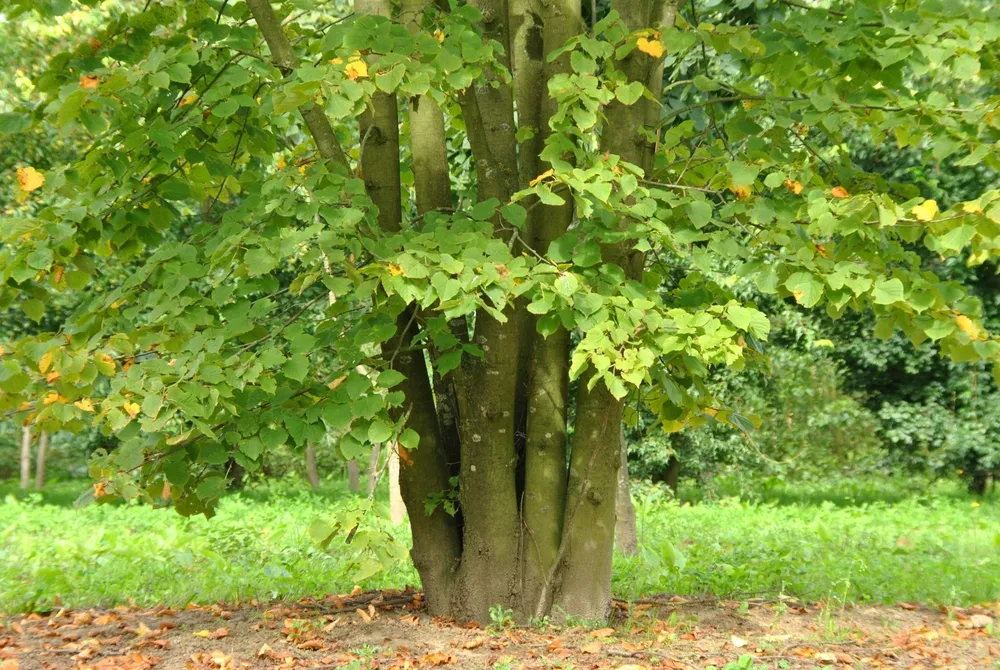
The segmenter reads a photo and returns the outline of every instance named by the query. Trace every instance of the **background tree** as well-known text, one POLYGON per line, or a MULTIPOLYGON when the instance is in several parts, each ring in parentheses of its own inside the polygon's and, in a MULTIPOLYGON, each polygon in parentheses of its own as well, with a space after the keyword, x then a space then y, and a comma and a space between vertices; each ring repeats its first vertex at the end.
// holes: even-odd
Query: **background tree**
MULTIPOLYGON (((947 208, 865 171, 843 147, 848 128, 967 167, 994 163, 997 10, 953 3, 858 2, 819 9, 781 1, 747 24, 740 0, 713 14, 666 0, 618 0, 587 29, 580 4, 493 0, 435 4, 358 0, 352 13, 331 3, 164 2, 114 15, 94 38, 54 58, 36 84, 45 101, 17 115, 16 128, 48 123, 87 145, 79 157, 44 171, 22 166, 19 197, 50 203, 0 223, 0 302, 40 321, 37 304, 69 290, 81 301, 64 323, 6 342, 0 375, 0 410, 47 431, 96 425, 119 438, 122 446, 94 461, 95 495, 172 499, 179 512, 210 514, 236 465, 253 472, 266 450, 309 444, 335 431, 344 458, 358 458, 369 445, 399 444, 402 490, 413 532, 412 554, 431 611, 484 620, 496 604, 530 615, 605 616, 608 611, 621 425, 629 398, 643 405, 667 433, 712 421, 750 431, 755 421, 723 402, 706 383, 712 369, 742 370, 760 362, 772 326, 754 292, 829 314, 871 310, 880 336, 901 329, 914 344, 930 340, 955 361, 996 361, 1000 346, 983 328, 981 301, 930 271, 912 245, 982 264, 999 248, 997 191, 988 191, 947 208), (105 292, 86 290, 117 272, 126 278, 105 292)), ((364 528, 362 509, 311 529, 326 544, 339 536, 372 547, 371 571, 393 558, 393 549, 364 528)), ((65 4, 18 0, 10 19, 65 10, 65 4)))

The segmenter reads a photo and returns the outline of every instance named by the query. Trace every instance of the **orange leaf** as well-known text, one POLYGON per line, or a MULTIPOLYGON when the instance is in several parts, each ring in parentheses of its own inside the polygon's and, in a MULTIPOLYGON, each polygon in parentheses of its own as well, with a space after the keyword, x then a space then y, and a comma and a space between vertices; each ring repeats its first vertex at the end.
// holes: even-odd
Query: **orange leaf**
POLYGON ((831 191, 831 195, 836 198, 843 199, 849 198, 850 196, 848 192, 845 188, 841 186, 836 186, 831 191))
POLYGON ((730 184, 729 188, 736 196, 738 200, 742 200, 750 197, 752 193, 752 188, 748 185, 738 185, 730 184))
POLYGON ((783 185, 795 195, 799 195, 802 191, 804 187, 800 182, 788 179, 784 179, 783 185))
POLYGON ((45 178, 43 173, 39 172, 34 168, 29 166, 24 168, 18 168, 16 173, 17 175, 17 180, 21 190, 25 193, 29 193, 39 188, 44 184, 45 178))
POLYGON ((98 77, 93 75, 84 75, 80 77, 79 84, 80 88, 87 89, 96 89, 99 87, 100 81, 98 77))
POLYGON ((355 80, 368 77, 368 67, 366 62, 358 56, 352 56, 349 60, 345 67, 345 72, 350 80, 355 80))
POLYGON ((358 615, 364 622, 369 623, 372 621, 372 618, 368 612, 360 608, 356 608, 356 612, 358 615))
POLYGON ((580 647, 580 651, 586 654, 599 654, 602 649, 602 643, 599 641, 595 641, 580 647))
POLYGON ((658 40, 649 40, 642 37, 637 40, 637 48, 642 52, 654 58, 660 58, 664 52, 663 44, 658 40))
POLYGON ((593 637, 598 638, 605 638, 609 637, 615 633, 615 628, 602 628, 593 631, 589 634, 593 637))
POLYGON ((184 95, 178 103, 176 107, 183 107, 194 103, 198 98, 197 94, 193 93, 189 93, 184 95))

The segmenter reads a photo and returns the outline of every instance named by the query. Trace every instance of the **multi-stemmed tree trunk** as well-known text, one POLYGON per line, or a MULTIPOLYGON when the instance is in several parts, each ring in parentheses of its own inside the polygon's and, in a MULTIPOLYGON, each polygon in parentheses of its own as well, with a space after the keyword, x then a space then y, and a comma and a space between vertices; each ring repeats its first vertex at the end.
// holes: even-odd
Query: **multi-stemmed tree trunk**
MULTIPOLYGON (((622 403, 600 382, 588 388, 588 377, 581 380, 572 445, 567 440, 569 334, 562 328, 543 338, 522 303, 507 308, 504 323, 481 311, 471 323, 455 323, 454 334, 481 347, 483 358, 463 357, 462 365, 443 378, 429 375, 424 352, 409 345, 420 335, 423 319, 410 305, 397 318, 397 335, 385 345, 393 367, 405 375, 407 426, 420 434, 420 446, 405 457, 399 477, 413 532, 412 557, 422 579, 429 611, 485 620, 494 605, 512 608, 522 616, 565 614, 594 619, 608 615, 621 447, 622 403), (440 506, 427 516, 424 508, 428 496, 450 489, 449 478, 458 473, 460 513, 450 517, 440 506)), ((514 78, 489 70, 460 96, 459 104, 476 168, 480 202, 494 197, 502 203, 548 168, 540 155, 556 105, 547 88, 552 76, 571 71, 568 54, 549 61, 546 56, 583 31, 580 1, 477 0, 483 36, 504 46, 501 61, 514 78)), ((358 129, 364 140, 360 166, 369 196, 377 207, 380 228, 388 234, 401 230, 400 125, 407 113, 418 213, 452 209, 443 112, 425 95, 406 100, 376 91, 358 129)), ((657 124, 659 104, 645 99, 632 105, 610 102, 601 148, 649 171, 654 150, 643 129, 657 124)), ((494 235, 512 246, 544 255, 550 243, 567 231, 575 216, 571 198, 564 205, 532 205, 525 231, 515 240, 497 216, 494 235)), ((289 74, 298 67, 298 57, 267 0, 247 0, 277 66, 289 74)), ((674 22, 674 0, 616 0, 612 4, 629 30, 661 30, 674 22)), ((300 109, 323 159, 346 166, 345 154, 321 108, 310 103, 300 109)), ((656 92, 662 87, 662 60, 634 51, 614 64, 632 80, 656 92)), ((603 248, 603 262, 617 264, 631 280, 641 277, 643 254, 619 244, 603 248)), ((416 32, 426 4, 423 0, 404 0, 398 18, 416 32)), ((356 0, 355 13, 392 17, 390 0, 356 0)), ((378 55, 368 54, 369 68, 377 68, 378 55)))

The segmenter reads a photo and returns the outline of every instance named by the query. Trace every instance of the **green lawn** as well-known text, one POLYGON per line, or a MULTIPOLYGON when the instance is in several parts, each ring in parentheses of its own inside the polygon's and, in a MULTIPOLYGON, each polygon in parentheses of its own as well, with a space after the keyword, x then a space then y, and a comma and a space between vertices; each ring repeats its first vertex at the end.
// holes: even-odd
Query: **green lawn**
MULTIPOLYGON (((763 502, 750 503, 731 498, 683 506, 644 486, 636 494, 643 551, 639 558, 617 559, 614 586, 618 596, 631 597, 660 592, 690 596, 712 594, 724 597, 780 592, 811 600, 835 598, 847 601, 916 601, 957 604, 1000 600, 1000 505, 995 497, 979 502, 946 485, 932 490, 913 484, 908 495, 885 494, 883 502, 872 488, 836 491, 814 487, 786 487, 764 493, 763 502)), ((7 485, 0 491, 0 563, 0 611, 48 608, 57 595, 63 604, 79 606, 135 602, 140 605, 298 597, 350 590, 365 548, 337 540, 324 552, 308 536, 310 523, 352 504, 339 485, 316 494, 273 487, 225 498, 215 519, 184 519, 169 509, 132 505, 92 506, 78 510, 69 505, 86 483, 56 484, 46 496, 17 500, 7 485)), ((408 563, 363 581, 362 587, 401 587, 418 581, 408 563)), ((408 530, 400 527, 393 531, 406 542, 408 530)))

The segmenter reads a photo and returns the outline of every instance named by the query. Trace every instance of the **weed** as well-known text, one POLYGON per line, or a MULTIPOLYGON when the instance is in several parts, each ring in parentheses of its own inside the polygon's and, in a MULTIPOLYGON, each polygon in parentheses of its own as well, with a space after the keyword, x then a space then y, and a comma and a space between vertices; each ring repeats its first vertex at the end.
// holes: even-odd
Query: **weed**
POLYGON ((512 609, 507 609, 500 605, 495 605, 490 608, 489 614, 491 623, 490 627, 495 630, 499 631, 513 626, 515 622, 513 618, 514 613, 512 609))

